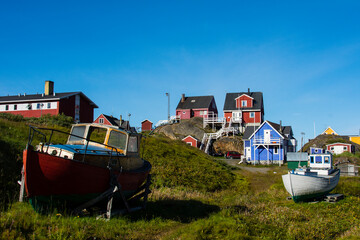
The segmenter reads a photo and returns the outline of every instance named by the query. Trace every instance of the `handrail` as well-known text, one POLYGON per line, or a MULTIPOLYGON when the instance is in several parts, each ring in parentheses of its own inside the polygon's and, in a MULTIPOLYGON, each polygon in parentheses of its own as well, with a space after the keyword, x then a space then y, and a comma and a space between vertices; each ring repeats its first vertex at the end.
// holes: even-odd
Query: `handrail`
MULTIPOLYGON (((80 136, 66 132, 59 130, 50 128, 38 127, 30 125, 29 134, 28 144, 26 145, 31 145, 34 139, 34 134, 35 132, 41 135, 42 137, 41 139, 47 146, 46 152, 48 152, 49 147, 51 143, 51 140, 53 136, 53 133, 56 132, 64 134, 69 136, 73 136, 81 139, 86 141, 86 146, 84 150, 83 163, 88 150, 87 151, 89 143, 90 142, 91 142, 102 145, 103 146, 109 148, 110 152, 110 159, 108 163, 108 167, 110 164, 110 162, 113 156, 113 152, 116 152, 116 156, 118 157, 122 155, 118 150, 116 147, 112 146, 92 140, 86 138, 82 136, 80 136), (47 130, 51 131, 48 141, 46 141, 46 139, 47 139, 46 134, 38 130, 47 130), (43 139, 45 139, 45 140, 44 142, 43 139)), ((41 147, 41 151, 43 151, 44 144, 42 144, 41 147)))

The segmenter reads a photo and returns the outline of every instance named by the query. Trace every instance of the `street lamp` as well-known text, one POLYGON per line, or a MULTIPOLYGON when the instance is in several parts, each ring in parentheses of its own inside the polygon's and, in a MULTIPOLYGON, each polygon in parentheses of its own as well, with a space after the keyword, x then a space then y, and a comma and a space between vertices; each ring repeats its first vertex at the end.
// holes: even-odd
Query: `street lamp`
POLYGON ((168 98, 168 121, 170 121, 170 93, 166 93, 166 95, 168 98))
POLYGON ((302 137, 301 140, 301 152, 303 152, 303 144, 305 133, 303 132, 301 132, 302 137))

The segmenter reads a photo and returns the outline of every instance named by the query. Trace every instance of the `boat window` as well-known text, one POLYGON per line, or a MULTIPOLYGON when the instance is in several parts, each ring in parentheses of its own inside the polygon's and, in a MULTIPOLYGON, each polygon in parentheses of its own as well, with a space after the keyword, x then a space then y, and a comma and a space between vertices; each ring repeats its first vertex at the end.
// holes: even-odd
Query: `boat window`
POLYGON ((76 135, 77 136, 73 136, 71 135, 69 139, 69 142, 81 141, 83 140, 86 128, 86 126, 75 126, 77 127, 73 127, 72 130, 71 134, 76 135), (78 136, 80 137, 75 137, 78 136), (83 138, 80 138, 81 137, 83 138))
POLYGON ((314 156, 310 156, 310 163, 314 163, 314 156))
POLYGON ((105 142, 106 132, 107 134, 107 130, 106 128, 90 127, 89 129, 88 138, 91 142, 92 141, 100 143, 104 143, 105 142))
POLYGON ((131 152, 136 152, 138 151, 138 147, 137 136, 130 136, 128 146, 128 151, 131 152))
POLYGON ((329 158, 330 157, 326 156, 324 158, 324 163, 329 163, 330 161, 329 162, 329 158))
POLYGON ((127 137, 126 134, 119 132, 115 131, 111 131, 110 134, 108 142, 108 145, 118 148, 122 150, 124 150, 126 146, 126 141, 127 137))
POLYGON ((315 162, 318 163, 320 163, 321 165, 322 161, 322 156, 316 156, 315 158, 315 162))

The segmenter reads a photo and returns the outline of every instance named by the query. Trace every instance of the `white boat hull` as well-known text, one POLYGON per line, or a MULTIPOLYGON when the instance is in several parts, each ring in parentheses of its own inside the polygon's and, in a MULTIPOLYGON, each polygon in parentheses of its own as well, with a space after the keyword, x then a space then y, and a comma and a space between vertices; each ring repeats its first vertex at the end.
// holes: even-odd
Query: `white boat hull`
POLYGON ((295 202, 302 201, 310 200, 315 198, 320 197, 328 193, 334 189, 337 185, 339 180, 340 174, 340 170, 337 169, 332 173, 328 175, 305 175, 293 173, 289 172, 288 174, 282 176, 283 182, 286 189, 291 195, 295 202))

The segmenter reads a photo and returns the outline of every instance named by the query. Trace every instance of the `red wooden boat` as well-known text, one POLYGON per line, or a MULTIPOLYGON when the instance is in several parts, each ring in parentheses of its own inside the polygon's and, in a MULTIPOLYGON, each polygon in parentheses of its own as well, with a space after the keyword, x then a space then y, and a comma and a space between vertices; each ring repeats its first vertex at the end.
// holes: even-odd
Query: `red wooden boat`
MULTIPOLYGON (((122 129, 100 124, 76 124, 72 128, 66 144, 51 144, 51 138, 46 142, 46 135, 41 131, 50 129, 30 127, 30 132, 29 143, 23 153, 23 177, 27 196, 34 207, 63 204, 69 207, 77 207, 101 195, 110 189, 112 193, 114 186, 122 189, 114 199, 120 201, 127 200, 142 190, 151 169, 151 164, 147 161, 141 159, 139 155, 140 141, 140 134, 129 132, 122 129), (30 144, 36 140, 36 134, 40 134, 46 143, 40 143, 34 147, 30 144)), ((51 130, 51 137, 52 135, 55 130, 51 130)))

